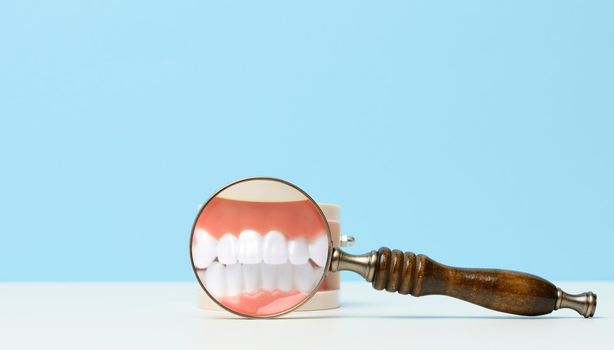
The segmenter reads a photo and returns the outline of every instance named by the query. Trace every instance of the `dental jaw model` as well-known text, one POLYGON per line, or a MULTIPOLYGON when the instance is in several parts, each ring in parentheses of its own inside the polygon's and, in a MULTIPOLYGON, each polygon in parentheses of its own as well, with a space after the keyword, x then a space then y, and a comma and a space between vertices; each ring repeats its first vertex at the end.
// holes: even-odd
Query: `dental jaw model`
MULTIPOLYGON (((308 311, 315 310, 330 309, 339 307, 339 295, 340 277, 338 272, 329 272, 325 277, 323 282, 315 294, 306 302, 297 309, 299 311, 308 311)), ((205 262, 209 261, 211 256, 217 253, 215 248, 207 248, 208 245, 217 244, 218 240, 211 240, 211 235, 200 225, 196 230, 192 247, 196 250, 193 255, 205 259, 205 262), (195 243, 199 241, 204 242, 210 242, 209 244, 205 243, 199 246, 195 243)), ((330 204, 318 204, 326 218, 331 231, 331 235, 333 243, 333 248, 338 248, 340 244, 348 242, 341 242, 340 231, 339 206, 330 204)), ((277 270, 269 267, 264 270, 260 267, 260 278, 253 282, 258 284, 260 288, 266 291, 276 291, 278 281, 276 274, 277 270)), ((302 241, 296 242, 291 242, 286 239, 286 246, 288 253, 288 261, 293 264, 297 264, 303 261, 299 253, 303 252, 307 255, 309 255, 308 243, 304 245, 302 241), (305 252, 305 246, 307 246, 307 251, 305 252)), ((200 308, 207 310, 223 310, 218 304, 205 293, 200 293, 198 299, 198 304, 200 308)), ((197 271, 201 278, 204 278, 205 264, 197 264, 197 271)))
MULTIPOLYGON (((297 309, 319 293, 338 289, 338 271, 351 271, 360 275, 376 289, 419 297, 427 295, 446 295, 494 310, 520 315, 531 316, 543 315, 562 308, 573 309, 586 318, 593 317, 597 299, 594 293, 567 294, 545 279, 525 273, 507 270, 462 268, 443 265, 423 255, 383 247, 361 255, 348 254, 338 247, 338 238, 333 239, 333 231, 322 210, 304 191, 286 181, 270 178, 251 178, 237 181, 221 189, 205 203, 194 223, 190 243, 190 252, 194 272, 205 293, 220 307, 236 314, 249 317, 275 317, 297 309)), ((337 300, 333 299, 332 306, 314 306, 320 308, 336 306, 337 300)))
MULTIPOLYGON (((270 316, 280 314, 301 304, 320 287, 319 302, 310 308, 336 307, 338 303, 338 273, 330 274, 324 278, 332 244, 328 222, 321 219, 323 214, 320 208, 304 194, 282 183, 263 180, 243 182, 220 192, 204 206, 196 222, 192 242, 192 256, 197 275, 211 297, 222 307, 239 313, 260 316, 270 316)), ((326 206, 330 214, 335 217, 334 207, 326 206)), ((330 220, 339 233, 335 220, 330 220)), ((205 298, 201 305, 210 305, 205 298)))

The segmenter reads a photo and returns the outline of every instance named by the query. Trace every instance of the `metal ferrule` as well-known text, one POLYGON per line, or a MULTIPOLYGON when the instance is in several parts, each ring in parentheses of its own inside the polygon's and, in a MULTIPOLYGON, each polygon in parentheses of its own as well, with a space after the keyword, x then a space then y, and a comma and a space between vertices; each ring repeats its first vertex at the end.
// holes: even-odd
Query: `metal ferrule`
POLYGON ((330 268, 331 272, 344 271, 352 271, 357 273, 364 277, 369 282, 373 282, 377 260, 377 251, 372 251, 368 253, 360 255, 352 255, 342 251, 338 248, 334 248, 333 250, 330 268))
POLYGON ((577 294, 568 294, 563 291, 559 288, 557 288, 557 297, 554 310, 565 308, 573 309, 586 318, 592 317, 595 313, 597 297, 593 292, 588 292, 577 294))

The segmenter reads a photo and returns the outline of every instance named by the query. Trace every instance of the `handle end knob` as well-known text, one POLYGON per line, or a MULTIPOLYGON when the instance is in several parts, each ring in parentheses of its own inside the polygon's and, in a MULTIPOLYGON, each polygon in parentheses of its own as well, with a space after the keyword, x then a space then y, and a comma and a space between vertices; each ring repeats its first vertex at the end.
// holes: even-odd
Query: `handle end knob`
POLYGON ((573 309, 586 318, 593 317, 596 309, 597 299, 597 295, 592 292, 588 292, 577 294, 569 294, 563 291, 559 288, 557 288, 557 297, 554 310, 557 310, 562 308, 566 308, 573 309))

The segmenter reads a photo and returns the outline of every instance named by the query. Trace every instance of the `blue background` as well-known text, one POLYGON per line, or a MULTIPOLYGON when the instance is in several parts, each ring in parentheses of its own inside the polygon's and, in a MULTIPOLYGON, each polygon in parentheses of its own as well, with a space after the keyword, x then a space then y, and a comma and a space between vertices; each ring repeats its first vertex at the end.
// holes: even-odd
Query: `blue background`
POLYGON ((198 1, 141 2, 109 1, 4 1, 0 3, 0 280, 18 281, 41 280, 193 280, 188 254, 188 237, 197 206, 219 187, 240 177, 259 175, 277 176, 295 182, 319 201, 341 204, 344 230, 357 236, 356 253, 386 245, 421 252, 448 264, 521 269, 553 279, 614 279, 614 184, 614 2, 608 1, 439 1, 360 1, 235 1, 204 4, 198 1))

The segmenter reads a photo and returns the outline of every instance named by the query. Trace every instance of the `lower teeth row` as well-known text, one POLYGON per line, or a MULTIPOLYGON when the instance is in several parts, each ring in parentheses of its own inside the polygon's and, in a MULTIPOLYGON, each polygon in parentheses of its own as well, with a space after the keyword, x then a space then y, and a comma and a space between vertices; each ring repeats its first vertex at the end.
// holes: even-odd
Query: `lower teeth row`
POLYGON ((323 268, 319 267, 314 267, 309 263, 298 265, 293 265, 289 263, 277 265, 265 264, 240 264, 224 265, 216 261, 209 265, 207 269, 198 271, 199 276, 208 292, 216 297, 235 296, 244 293, 254 293, 262 290, 269 291, 286 291, 297 290, 306 293, 311 292, 322 276, 323 272, 323 268))

